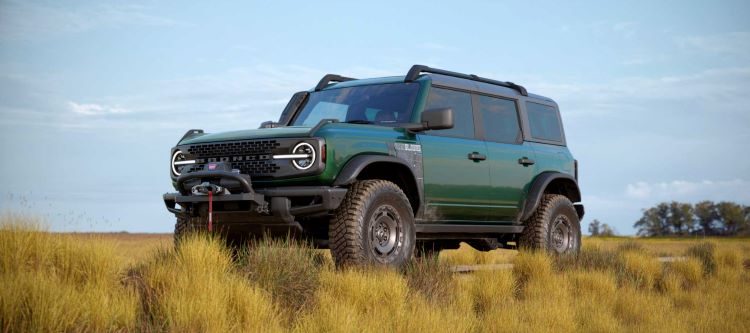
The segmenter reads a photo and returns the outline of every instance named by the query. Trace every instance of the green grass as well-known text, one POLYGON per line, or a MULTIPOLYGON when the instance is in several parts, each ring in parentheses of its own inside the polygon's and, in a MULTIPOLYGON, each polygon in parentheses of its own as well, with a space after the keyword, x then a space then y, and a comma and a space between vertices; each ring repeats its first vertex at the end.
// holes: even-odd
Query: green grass
POLYGON ((502 251, 479 253, 466 247, 441 254, 440 259, 417 261, 402 272, 375 268, 336 270, 326 252, 313 249, 309 245, 291 240, 262 241, 236 253, 226 249, 221 241, 203 234, 187 239, 176 252, 167 237, 120 235, 80 235, 47 233, 27 218, 4 216, 0 228, 0 325, 2 332, 50 331, 259 332, 413 332, 424 331, 447 332, 685 332, 743 332, 750 324, 750 271, 745 266, 747 240, 711 240, 710 244, 696 240, 586 239, 581 255, 574 257, 551 257, 545 254, 502 251), (480 263, 512 262, 514 269, 460 274, 451 273, 449 265, 480 263), (685 260, 662 264, 656 259, 663 251, 689 257, 685 260), (669 242, 666 250, 655 245, 669 242))

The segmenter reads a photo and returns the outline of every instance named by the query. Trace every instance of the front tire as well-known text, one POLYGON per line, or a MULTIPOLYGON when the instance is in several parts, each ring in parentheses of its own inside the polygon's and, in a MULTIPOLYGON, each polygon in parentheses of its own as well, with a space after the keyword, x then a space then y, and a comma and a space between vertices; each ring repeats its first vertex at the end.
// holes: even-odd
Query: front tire
POLYGON ((581 239, 580 221, 572 202, 566 197, 562 195, 552 194, 545 194, 542 199, 533 215, 526 221, 524 230, 520 238, 520 248, 524 249, 541 250, 557 254, 576 254, 580 251, 581 239))
POLYGON ((413 212, 406 196, 398 186, 391 182, 383 180, 366 180, 356 182, 351 186, 344 200, 334 213, 329 226, 329 238, 331 253, 337 267, 376 265, 403 268, 411 259, 414 251, 416 237, 415 232, 413 212))
POLYGON ((174 230, 173 239, 175 247, 178 247, 180 242, 182 238, 196 231, 196 228, 191 223, 191 219, 184 217, 177 217, 174 230))

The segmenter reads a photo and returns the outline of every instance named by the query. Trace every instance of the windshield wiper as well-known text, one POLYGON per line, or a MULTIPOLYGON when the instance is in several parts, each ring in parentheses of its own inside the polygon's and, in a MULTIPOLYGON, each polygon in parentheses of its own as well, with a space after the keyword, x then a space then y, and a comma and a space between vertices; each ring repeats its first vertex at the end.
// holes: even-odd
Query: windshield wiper
POLYGON ((375 123, 371 121, 358 119, 359 120, 352 120, 346 121, 346 123, 355 124, 373 124, 375 123))

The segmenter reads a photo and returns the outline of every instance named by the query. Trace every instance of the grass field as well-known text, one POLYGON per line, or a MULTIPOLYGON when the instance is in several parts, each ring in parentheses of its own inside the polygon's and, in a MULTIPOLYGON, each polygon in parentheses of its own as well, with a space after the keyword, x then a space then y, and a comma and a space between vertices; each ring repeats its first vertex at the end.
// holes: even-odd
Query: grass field
POLYGON ((4 216, 0 222, 0 327, 3 332, 51 331, 133 331, 370 332, 381 331, 406 332, 428 331, 447 332, 744 332, 750 325, 750 239, 639 239, 623 238, 585 239, 581 256, 556 258, 541 254, 503 250, 481 253, 466 247, 441 253, 439 260, 424 260, 401 272, 379 269, 335 270, 328 253, 291 241, 271 241, 234 253, 224 248, 218 240, 203 236, 187 239, 177 252, 171 246, 171 235, 105 234, 58 234, 39 231, 27 218, 4 216), (450 264, 514 263, 513 269, 459 274, 450 272, 450 264), (657 256, 684 256, 688 259, 669 263, 658 263, 657 256))

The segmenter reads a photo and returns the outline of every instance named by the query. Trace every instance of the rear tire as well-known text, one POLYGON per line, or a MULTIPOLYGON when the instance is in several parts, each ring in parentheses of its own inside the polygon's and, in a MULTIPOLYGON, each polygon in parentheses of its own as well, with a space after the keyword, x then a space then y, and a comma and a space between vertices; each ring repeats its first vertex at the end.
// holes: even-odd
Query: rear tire
POLYGON ((337 267, 376 265, 403 268, 411 259, 414 251, 416 237, 415 232, 413 212, 408 199, 401 189, 393 183, 385 180, 366 180, 355 182, 349 189, 344 200, 334 214, 329 225, 329 244, 332 256, 337 267))
POLYGON ((541 250, 551 253, 560 254, 576 254, 580 251, 581 239, 580 221, 572 202, 566 197, 562 195, 552 194, 545 194, 536 210, 530 218, 526 221, 524 230, 519 240, 520 249, 541 250))

